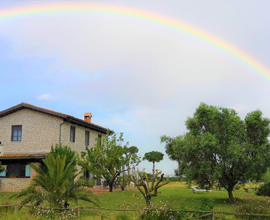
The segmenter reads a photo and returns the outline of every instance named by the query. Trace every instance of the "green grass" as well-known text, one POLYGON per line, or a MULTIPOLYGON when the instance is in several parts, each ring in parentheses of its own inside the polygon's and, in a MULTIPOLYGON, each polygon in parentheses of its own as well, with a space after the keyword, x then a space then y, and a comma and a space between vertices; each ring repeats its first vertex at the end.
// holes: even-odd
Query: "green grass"
MULTIPOLYGON (((158 197, 152 197, 152 204, 158 207, 166 205, 173 209, 178 210, 181 206, 182 201, 189 201, 191 202, 197 199, 202 197, 213 198, 215 201, 214 211, 218 211, 233 212, 231 209, 231 205, 228 201, 228 194, 226 190, 219 191, 214 189, 211 193, 205 192, 201 192, 197 194, 192 192, 192 189, 188 189, 187 185, 185 183, 171 182, 171 183, 159 189, 158 197)), ((97 195, 100 201, 100 207, 110 209, 140 209, 145 206, 145 202, 140 192, 136 190, 131 191, 118 191, 110 193, 109 192, 102 195, 97 195), (137 193, 137 197, 133 197, 132 195, 135 191, 137 193)), ((21 199, 13 199, 11 200, 7 198, 15 193, 0 193, 0 206, 7 201, 12 204, 19 203, 21 199)), ((103 215, 113 217, 121 212, 114 212, 97 210, 93 210, 93 211, 103 215)), ((94 215, 90 215, 84 211, 81 211, 81 216, 86 219, 100 219, 100 217, 94 215)), ((234 191, 234 198, 243 196, 243 189, 234 191)), ((251 193, 244 193, 246 195, 260 199, 264 197, 255 196, 255 191, 251 189, 251 193)), ((134 213, 126 212, 130 219, 135 219, 139 215, 134 213)), ((24 219, 26 208, 24 210, 19 212, 19 219, 24 219)), ((80 202, 79 205, 82 206, 94 206, 86 202, 80 202)), ((75 204, 71 204, 71 207, 75 207, 75 204)), ((16 219, 14 217, 9 219, 16 219)))

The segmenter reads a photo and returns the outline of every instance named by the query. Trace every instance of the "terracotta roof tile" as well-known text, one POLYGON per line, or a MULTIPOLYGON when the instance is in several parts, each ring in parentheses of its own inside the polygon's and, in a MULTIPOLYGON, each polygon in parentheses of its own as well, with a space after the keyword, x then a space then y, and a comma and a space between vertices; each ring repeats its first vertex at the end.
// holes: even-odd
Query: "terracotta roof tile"
POLYGON ((45 159, 46 154, 49 154, 47 153, 5 153, 1 156, 0 157, 1 158, 29 158, 44 157, 45 159))

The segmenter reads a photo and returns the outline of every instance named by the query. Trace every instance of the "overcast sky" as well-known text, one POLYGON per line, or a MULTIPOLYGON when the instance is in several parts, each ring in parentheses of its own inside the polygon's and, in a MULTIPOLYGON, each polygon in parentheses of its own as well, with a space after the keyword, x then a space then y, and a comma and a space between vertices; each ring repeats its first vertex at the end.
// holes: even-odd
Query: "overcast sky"
MULTIPOLYGON (((137 146, 142 157, 147 152, 155 150, 165 153, 164 144, 160 144, 160 136, 165 135, 173 137, 186 133, 185 120, 194 113, 201 102, 211 105, 236 109, 243 120, 247 113, 259 109, 263 112, 264 116, 270 118, 270 107, 269 103, 270 81, 265 78, 232 56, 209 44, 175 29, 145 20, 116 14, 80 12, 48 13, 1 18, 1 10, 28 5, 48 4, 55 1, 0 1, 0 7, 0 95, 0 111, 23 102, 82 118, 85 112, 93 112, 92 122, 101 126, 112 129, 117 132, 124 132, 124 138, 133 146, 137 146)), ((206 0, 150 1, 104 1, 99 3, 139 9, 152 12, 184 22, 229 43, 255 59, 270 69, 270 22, 269 15, 270 1, 262 0, 214 1, 206 0)), ((178 164, 169 160, 166 155, 163 161, 155 165, 167 174, 173 174, 178 164)), ((144 161, 139 167, 151 173, 152 164, 144 161)), ((88 4, 93 1, 83 1, 88 4)), ((68 1, 61 1, 62 5, 68 1)))

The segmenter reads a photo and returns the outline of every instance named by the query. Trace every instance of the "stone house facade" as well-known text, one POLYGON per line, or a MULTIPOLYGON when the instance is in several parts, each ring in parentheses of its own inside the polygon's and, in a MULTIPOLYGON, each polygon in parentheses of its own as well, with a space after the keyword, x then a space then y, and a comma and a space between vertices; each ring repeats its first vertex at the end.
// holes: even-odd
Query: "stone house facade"
MULTIPOLYGON (((65 114, 42 108, 26 103, 22 103, 0 112, 0 162, 6 167, 6 172, 0 173, 0 191, 17 191, 27 186, 32 178, 36 174, 27 166, 31 163, 40 164, 45 157, 51 150, 51 145, 60 144, 68 146, 79 153, 85 150, 85 146, 92 147, 94 146, 98 137, 104 138, 108 130, 91 122, 92 113, 84 113, 84 120, 65 114), (11 178, 13 174, 17 178, 11 178)), ((89 177, 89 174, 84 174, 89 177)), ((100 180, 96 183, 99 184, 100 180)))

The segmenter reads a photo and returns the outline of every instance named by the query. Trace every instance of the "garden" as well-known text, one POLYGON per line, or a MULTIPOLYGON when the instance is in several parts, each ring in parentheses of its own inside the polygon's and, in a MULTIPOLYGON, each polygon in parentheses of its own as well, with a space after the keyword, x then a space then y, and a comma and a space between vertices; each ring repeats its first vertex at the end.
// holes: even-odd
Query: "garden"
MULTIPOLYGON (((235 201, 233 202, 228 199, 227 191, 213 189, 212 192, 206 192, 194 193, 185 182, 171 182, 159 189, 158 196, 152 198, 153 209, 162 210, 175 210, 180 211, 184 209, 194 211, 204 211, 207 206, 210 211, 233 213, 243 213, 243 211, 248 209, 239 204, 246 203, 248 208, 254 211, 252 213, 259 214, 266 213, 270 215, 269 207, 270 203, 268 197, 258 196, 255 193, 255 187, 259 187, 259 184, 246 184, 244 187, 249 189, 247 193, 242 187, 237 190, 234 190, 235 201)), ((107 192, 101 195, 94 195, 99 201, 99 207, 89 204, 88 202, 80 201, 78 206, 83 207, 93 207, 92 211, 98 214, 98 215, 81 210, 80 215, 80 219, 101 219, 101 215, 109 217, 111 219, 163 219, 162 216, 150 218, 148 212, 148 218, 142 218, 145 205, 144 199, 141 193, 136 189, 130 189, 132 190, 123 191, 107 192), (109 209, 118 210, 128 210, 126 211, 112 211, 109 209), (129 210, 138 210, 136 211, 127 211, 129 210), (132 195, 136 192, 136 196, 132 195), (98 209, 100 208, 105 210, 98 209)), ((47 219, 53 216, 53 213, 43 213, 36 209, 25 207, 18 211, 17 216, 14 215, 14 207, 1 207, 1 217, 4 219, 47 219)), ((21 200, 20 198, 16 198, 10 199, 10 197, 16 193, 0 193, 0 205, 20 204, 21 200)), ((236 217, 232 215, 216 214, 217 219, 235 219, 236 217)), ((56 217, 56 219, 70 219, 77 218, 77 212, 73 213, 75 214, 56 217)), ((68 208, 71 210, 76 208, 77 206, 73 201, 68 208)), ((254 216, 242 217, 237 219, 254 219, 254 216)), ((203 215, 200 212, 197 216, 203 215)), ((170 219, 178 219, 172 217, 170 219)), ((180 219, 185 219, 185 218, 177 218, 180 219)), ((189 219, 187 215, 186 219, 189 219)), ((269 219, 269 217, 264 219, 269 219)))
POLYGON ((66 146, 56 145, 39 166, 29 165, 36 173, 28 187, 16 193, 0 193, 0 217, 6 219, 73 219, 160 220, 213 219, 270 219, 270 168, 270 145, 268 139, 270 132, 270 120, 262 117, 262 112, 257 110, 248 114, 243 122, 234 110, 201 104, 194 114, 194 118, 188 118, 186 122, 189 133, 175 137, 161 136, 160 141, 165 143, 166 152, 171 160, 178 161, 178 167, 175 171, 176 178, 168 178, 154 166, 163 159, 164 154, 157 151, 145 153, 143 159, 153 163, 153 169, 151 174, 134 168, 140 163, 140 158, 137 154, 139 149, 135 146, 128 147, 128 141, 125 145, 122 132, 118 138, 115 133, 107 135, 104 140, 97 139, 95 147, 88 148, 80 154, 66 146), (93 185, 94 180, 82 176, 85 171, 89 172, 97 179, 102 178, 107 184, 107 191, 95 195, 88 187, 93 185), (114 191, 116 180, 123 191, 114 191), (186 182, 179 182, 184 178, 186 182))

